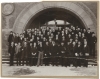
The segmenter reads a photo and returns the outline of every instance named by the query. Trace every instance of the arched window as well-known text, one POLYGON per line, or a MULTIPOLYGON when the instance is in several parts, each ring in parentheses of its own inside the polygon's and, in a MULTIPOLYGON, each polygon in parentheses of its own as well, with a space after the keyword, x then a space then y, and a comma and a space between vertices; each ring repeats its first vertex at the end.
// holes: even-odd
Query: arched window
POLYGON ((64 20, 55 20, 57 21, 53 20, 51 21, 50 22, 49 20, 48 25, 55 25, 55 21, 57 24, 58 25, 63 25, 64 24, 64 20))

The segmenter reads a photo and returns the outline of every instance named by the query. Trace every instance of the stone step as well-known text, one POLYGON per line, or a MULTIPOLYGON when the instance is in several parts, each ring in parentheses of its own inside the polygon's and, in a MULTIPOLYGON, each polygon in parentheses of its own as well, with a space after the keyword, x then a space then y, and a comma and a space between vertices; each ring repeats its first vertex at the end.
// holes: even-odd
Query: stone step
POLYGON ((2 55, 2 58, 9 57, 9 55, 2 55))
MULTIPOLYGON (((6 58, 2 58, 2 61, 9 61, 10 58, 8 57, 4 57, 6 58)), ((98 62, 96 60, 92 59, 88 59, 89 62, 98 62)), ((16 58, 13 59, 16 60, 16 58)))
MULTIPOLYGON (((88 62, 88 65, 95 66, 97 66, 97 63, 94 63, 88 62)), ((9 61, 5 61, 3 62, 1 63, 3 64, 9 64, 9 61)), ((14 61, 14 65, 18 64, 16 63, 18 62, 14 61)), ((26 62, 23 63, 26 64, 26 62)), ((22 60, 21 63, 22 65, 22 60)), ((50 63, 51 65, 51 62, 50 63)))
MULTIPOLYGON (((9 61, 10 59, 8 54, 4 55, 6 54, 2 54, 2 63, 10 64, 9 63, 9 61)), ((97 65, 97 58, 95 57, 96 58, 90 57, 89 57, 88 61, 90 62, 87 64, 92 65, 97 65)), ((18 63, 17 62, 15 57, 14 60, 14 64, 18 63)))

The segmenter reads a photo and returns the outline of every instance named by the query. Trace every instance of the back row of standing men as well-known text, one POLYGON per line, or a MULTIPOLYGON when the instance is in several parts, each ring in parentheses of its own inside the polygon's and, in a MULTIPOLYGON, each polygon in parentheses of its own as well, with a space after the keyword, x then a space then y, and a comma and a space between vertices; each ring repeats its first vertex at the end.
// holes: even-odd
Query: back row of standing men
POLYGON ((59 27, 55 26, 57 27, 53 28, 46 27, 46 29, 42 27, 41 26, 38 30, 37 28, 32 29, 28 29, 19 35, 18 33, 15 33, 11 31, 9 37, 8 36, 9 47, 9 51, 8 51, 10 55, 10 65, 13 65, 14 52, 16 54, 17 60, 17 65, 21 63, 21 59, 23 62, 23 66, 25 62, 25 60, 27 65, 36 65, 37 63, 37 66, 42 65, 44 60, 45 65, 48 65, 50 61, 52 64, 53 65, 58 65, 58 63, 65 66, 72 64, 75 66, 80 66, 83 62, 85 66, 87 66, 87 62, 86 57, 91 56, 95 57, 95 45, 97 41, 97 39, 95 35, 95 33, 90 31, 90 28, 86 29, 82 29, 78 27, 74 27, 74 26, 62 28, 63 27, 59 27))

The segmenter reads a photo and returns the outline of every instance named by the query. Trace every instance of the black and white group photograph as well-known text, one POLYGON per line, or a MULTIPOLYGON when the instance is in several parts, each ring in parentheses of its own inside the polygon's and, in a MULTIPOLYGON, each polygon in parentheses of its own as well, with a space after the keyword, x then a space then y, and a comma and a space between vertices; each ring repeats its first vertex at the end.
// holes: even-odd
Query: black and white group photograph
POLYGON ((1 73, 2 77, 22 77, 26 76, 31 77, 70 77, 70 76, 75 77, 73 76, 79 77, 77 76, 85 77, 89 76, 96 77, 98 76, 98 57, 99 59, 98 50, 99 50, 98 45, 98 15, 98 1, 49 1, 46 1, 42 2, 23 2, 5 3, 1 3, 1 19, 2 27, 1 32, 2 36, 1 41, 2 39, 1 69, 1 73))

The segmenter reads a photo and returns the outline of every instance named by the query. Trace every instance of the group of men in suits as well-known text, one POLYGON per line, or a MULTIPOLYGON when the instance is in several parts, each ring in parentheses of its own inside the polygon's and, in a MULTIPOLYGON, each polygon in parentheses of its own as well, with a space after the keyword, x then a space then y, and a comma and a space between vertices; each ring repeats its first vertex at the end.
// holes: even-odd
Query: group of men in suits
POLYGON ((18 33, 15 33, 11 31, 9 36, 8 38, 9 46, 8 50, 10 58, 10 66, 14 65, 13 64, 14 55, 16 56, 17 60, 17 65, 21 65, 21 60, 23 66, 26 62, 26 65, 30 65, 31 66, 35 65, 40 66, 38 65, 43 65, 43 62, 46 65, 52 64, 53 66, 56 65, 56 66, 60 65, 64 66, 68 66, 72 65, 76 67, 82 65, 86 67, 88 66, 88 60, 87 60, 89 56, 95 57, 96 56, 95 49, 96 44, 97 40, 97 39, 94 32, 91 32, 90 28, 87 29, 87 30, 83 28, 79 28, 78 26, 74 27, 75 26, 65 27, 59 27, 57 26, 52 28, 50 27, 44 27, 29 29, 25 30, 24 32, 19 35, 18 33))

